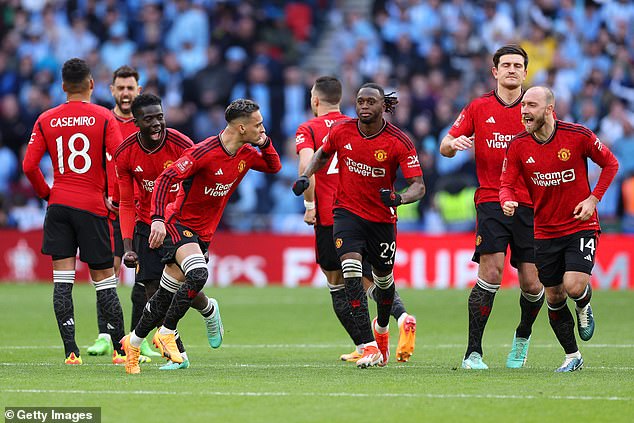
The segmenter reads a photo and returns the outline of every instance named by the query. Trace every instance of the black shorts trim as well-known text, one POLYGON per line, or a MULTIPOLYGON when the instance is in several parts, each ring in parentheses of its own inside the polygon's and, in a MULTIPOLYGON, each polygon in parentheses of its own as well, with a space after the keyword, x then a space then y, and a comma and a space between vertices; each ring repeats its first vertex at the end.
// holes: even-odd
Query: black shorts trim
POLYGON ((75 257, 79 248, 79 260, 88 264, 89 268, 97 270, 106 269, 113 266, 113 254, 111 241, 110 225, 107 216, 98 216, 89 212, 61 205, 56 204, 48 206, 44 223, 42 250, 43 254, 55 257, 75 257))
POLYGON ((502 211, 500 204, 496 202, 487 202, 476 205, 477 220, 476 231, 475 250, 472 260, 479 263, 480 255, 485 254, 492 254, 501 252, 506 254, 509 247, 511 252, 510 262, 513 267, 518 268, 520 263, 535 263, 534 236, 534 229, 533 225, 534 215, 532 208, 521 205, 517 208, 514 216, 506 216, 502 211))

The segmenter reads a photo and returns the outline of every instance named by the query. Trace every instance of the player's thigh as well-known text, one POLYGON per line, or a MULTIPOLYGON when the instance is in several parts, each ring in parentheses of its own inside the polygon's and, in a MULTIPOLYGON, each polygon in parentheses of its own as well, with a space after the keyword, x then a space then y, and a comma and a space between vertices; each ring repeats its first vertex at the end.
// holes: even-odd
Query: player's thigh
POLYGON ((565 270, 565 259, 566 241, 559 238, 551 239, 535 239, 535 251, 536 265, 540 282, 546 287, 554 287, 562 283, 565 270))
POLYGON ((315 235, 316 261, 323 271, 341 271, 341 264, 335 247, 335 243, 333 237, 333 226, 315 226, 315 235))
POLYGON ((586 230, 568 236, 568 241, 565 252, 565 268, 566 272, 581 272, 590 275, 594 266, 595 256, 598 243, 598 236, 596 231, 586 230))
POLYGON ((534 234, 534 227, 533 223, 534 217, 533 209, 525 206, 519 206, 516 211, 513 217, 512 230, 512 238, 510 242, 511 257, 510 261, 514 268, 519 268, 519 263, 535 263, 534 234))
POLYGON ((373 269, 381 273, 389 272, 393 269, 396 250, 396 228, 395 224, 389 223, 379 223, 367 222, 366 229, 366 237, 367 259, 373 269))
POLYGON ((499 204, 491 202, 478 204, 476 207, 477 217, 475 251, 472 260, 480 264, 480 255, 498 253, 506 253, 509 244, 512 238, 512 226, 513 220, 511 216, 505 216, 499 204))
POLYGON ((62 206, 51 205, 47 209, 43 229, 42 253, 48 255, 61 258, 72 257, 76 256, 78 246, 77 239, 77 235, 71 221, 70 209, 62 206))
POLYGON ((333 238, 336 251, 339 258, 349 253, 353 253, 365 255, 366 249, 366 239, 364 231, 364 226, 363 219, 343 209, 336 209, 334 212, 333 238))
POLYGON ((135 276, 135 281, 140 282, 152 280, 160 280, 163 271, 164 265, 162 261, 162 247, 154 249, 149 247, 149 242, 150 226, 143 222, 137 222, 135 229, 133 241, 133 247, 138 257, 138 261, 135 276))

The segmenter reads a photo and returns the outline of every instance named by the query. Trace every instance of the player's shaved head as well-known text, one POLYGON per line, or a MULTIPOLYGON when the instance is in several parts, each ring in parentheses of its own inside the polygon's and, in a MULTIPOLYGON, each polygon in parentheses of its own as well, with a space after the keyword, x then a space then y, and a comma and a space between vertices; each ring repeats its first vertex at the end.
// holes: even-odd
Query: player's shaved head
POLYGON ((553 91, 549 88, 545 86, 535 86, 530 88, 526 91, 525 96, 529 93, 529 96, 536 96, 540 99, 544 101, 545 105, 553 105, 554 107, 555 101, 555 97, 553 91))

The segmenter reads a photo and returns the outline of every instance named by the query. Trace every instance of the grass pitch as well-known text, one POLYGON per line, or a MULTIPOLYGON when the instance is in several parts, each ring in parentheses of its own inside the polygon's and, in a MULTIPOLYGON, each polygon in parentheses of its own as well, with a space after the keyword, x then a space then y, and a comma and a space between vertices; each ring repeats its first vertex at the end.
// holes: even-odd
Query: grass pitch
MULTIPOLYGON (((416 352, 409 363, 396 363, 395 352, 398 330, 392 319, 392 359, 387 367, 358 370, 354 365, 338 361, 339 354, 352 351, 352 346, 333 313, 327 289, 297 288, 256 288, 238 287, 205 289, 219 300, 226 332, 223 346, 217 350, 209 349, 200 315, 192 310, 179 325, 192 365, 189 369, 169 372, 157 370, 163 359, 142 365, 141 375, 127 376, 123 367, 110 364, 110 357, 90 357, 84 351, 96 336, 95 293, 90 285, 77 285, 74 290, 77 337, 85 364, 81 366, 66 366, 51 303, 52 284, 33 285, 0 284, 0 351, 0 406, 101 406, 102 422, 203 422, 350 422, 355 421, 398 422, 519 421, 632 422, 634 411, 634 291, 595 291, 592 303, 598 327, 591 342, 579 344, 586 364, 584 370, 569 374, 553 373, 565 357, 549 326, 545 308, 541 312, 533 332, 527 367, 519 370, 505 369, 505 361, 519 316, 518 290, 500 290, 484 338, 484 360, 491 368, 487 371, 465 371, 459 367, 467 343, 467 291, 399 290, 409 312, 418 316, 416 352)), ((120 288, 120 295, 129 327, 130 289, 120 288)))

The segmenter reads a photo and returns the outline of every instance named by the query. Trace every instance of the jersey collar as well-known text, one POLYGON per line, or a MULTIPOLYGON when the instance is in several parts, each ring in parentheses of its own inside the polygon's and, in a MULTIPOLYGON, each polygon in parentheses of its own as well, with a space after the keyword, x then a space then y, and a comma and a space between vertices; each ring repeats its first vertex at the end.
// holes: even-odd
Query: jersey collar
POLYGON ((522 90, 519 97, 514 101, 510 104, 505 102, 498 94, 497 90, 496 88, 493 92, 495 97, 502 106, 509 108, 511 108, 515 106, 520 103, 523 97, 524 93, 524 91, 522 90))

